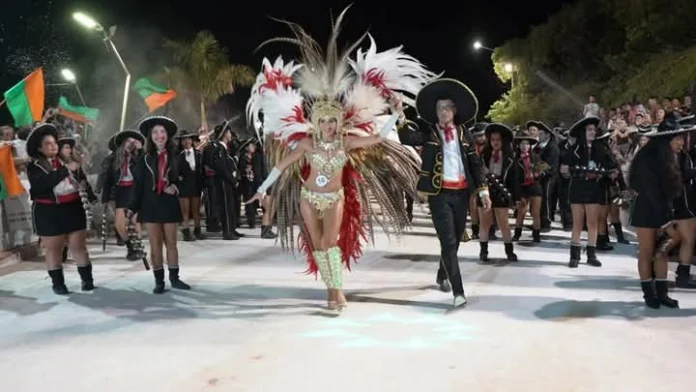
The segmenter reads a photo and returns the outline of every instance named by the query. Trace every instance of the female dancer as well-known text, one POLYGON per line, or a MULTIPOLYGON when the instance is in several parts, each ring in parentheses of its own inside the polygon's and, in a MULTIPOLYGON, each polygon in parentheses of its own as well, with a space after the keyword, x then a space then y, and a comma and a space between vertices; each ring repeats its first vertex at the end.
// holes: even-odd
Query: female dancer
POLYGON ((266 58, 247 106, 250 124, 258 124, 259 112, 263 111, 263 131, 284 142, 282 151, 271 151, 270 161, 275 166, 249 203, 261 200, 270 185, 277 181, 273 188, 273 197, 276 203, 281 244, 285 247, 294 242, 292 225, 299 213, 303 222, 300 237, 300 245, 308 255, 309 273, 319 272, 328 290, 328 309, 341 310, 347 306, 342 290, 342 264, 350 269, 350 260, 361 255, 361 239, 371 234, 373 214, 383 214, 377 220, 388 233, 391 225, 399 234, 409 223, 404 203, 404 189, 411 197, 416 198, 417 162, 411 153, 398 143, 383 139, 402 115, 398 90, 409 95, 403 98, 411 105, 418 90, 435 75, 423 68, 421 64, 398 48, 378 53, 373 39, 367 52, 358 51, 355 61, 349 61, 348 56, 359 42, 342 55, 336 51, 337 34, 346 10, 336 20, 326 55, 320 53, 318 44, 299 26, 291 24, 297 38, 278 38, 270 41, 294 42, 300 46, 304 64, 284 64, 280 57, 273 65, 266 58), (379 117, 391 104, 395 113, 381 126, 379 117), (376 199, 377 207, 371 206, 368 194, 376 199), (299 86, 297 91, 292 86, 293 82, 299 86))
MULTIPOLYGON (((620 175, 614 178, 604 177, 599 178, 600 191, 598 197, 597 220, 597 242, 596 249, 600 251, 610 251, 614 249, 610 242, 607 221, 611 207, 614 206, 611 189, 613 185, 619 181, 620 175)), ((598 128, 598 134, 595 139, 604 143, 604 148, 608 153, 607 158, 613 160, 616 167, 621 167, 613 153, 609 144, 614 132, 603 131, 598 128)))
POLYGON ((516 226, 513 241, 518 241, 521 236, 525 217, 528 207, 530 208, 533 222, 532 228, 533 242, 540 243, 541 215, 541 210, 543 190, 539 179, 550 170, 549 165, 543 162, 539 156, 531 150, 533 146, 539 140, 526 131, 520 131, 514 138, 518 151, 517 161, 518 171, 518 178, 521 201, 517 208, 516 226))
POLYGON ((486 143, 482 150, 481 155, 482 162, 488 170, 489 189, 491 193, 492 209, 486 210, 479 206, 478 211, 481 222, 481 230, 479 234, 480 252, 479 259, 484 262, 488 262, 488 239, 494 216, 502 233, 507 260, 515 262, 518 258, 514 252, 511 233, 508 220, 509 209, 520 202, 520 182, 518 176, 518 167, 515 163, 514 154, 512 150, 513 134, 509 128, 501 124, 487 124, 485 129, 486 143))
POLYGON ((680 127, 674 119, 668 118, 658 126, 658 130, 648 135, 651 140, 635 154, 629 172, 629 185, 636 194, 631 210, 630 222, 636 229, 639 249, 638 256, 638 270, 646 305, 651 308, 658 308, 662 305, 671 308, 678 308, 678 302, 668 296, 667 275, 668 271, 667 256, 662 248, 656 251, 656 236, 659 229, 672 225, 673 213, 676 199, 680 198, 684 193, 680 169, 674 155, 684 147, 681 135, 689 130, 680 127))
MULTIPOLYGON (((140 150, 145 141, 141 133, 127 129, 114 135, 109 143, 110 147, 115 147, 115 152, 106 158, 107 162, 103 166, 103 176, 104 180, 102 192, 102 203, 110 202, 112 194, 115 207, 114 222, 115 228, 121 239, 127 239, 127 218, 124 212, 133 196, 134 188, 134 177, 133 173, 140 150)), ((127 259, 133 261, 138 260, 140 256, 129 240, 125 240, 127 251, 127 259)), ((132 217, 132 223, 136 223, 136 217, 132 217)), ((136 225, 136 231, 140 231, 136 225)))
POLYGON ((692 160, 689 154, 686 150, 685 145, 688 145, 690 128, 674 139, 682 139, 670 142, 670 147, 675 154, 680 171, 682 182, 681 191, 679 195, 674 201, 674 222, 680 238, 679 251, 679 264, 676 271, 676 286, 679 288, 696 289, 696 283, 690 277, 690 268, 696 242, 696 190, 694 183, 696 179, 696 169, 692 160))
POLYGON ((177 138, 179 141, 179 153, 177 157, 177 165, 180 173, 179 178, 180 186, 179 201, 181 208, 183 219, 181 223, 183 239, 185 241, 204 240, 201 230, 200 205, 200 199, 204 183, 204 178, 202 160, 202 156, 200 152, 194 149, 194 141, 200 139, 197 134, 183 131, 177 138), (189 221, 191 217, 194 222, 194 229, 192 234, 189 227, 189 221))
POLYGON ((165 291, 163 246, 166 247, 166 256, 171 286, 176 289, 189 290, 190 286, 180 280, 177 241, 177 225, 183 220, 178 198, 179 192, 179 173, 176 157, 176 147, 173 138, 177 131, 177 123, 166 117, 154 116, 144 119, 138 129, 146 137, 145 152, 139 158, 134 171, 135 182, 133 195, 128 208, 132 213, 138 214, 138 220, 145 225, 148 235, 151 259, 155 282, 154 294, 161 294, 165 291))
MULTIPOLYGON (((596 256, 598 202, 602 189, 599 181, 600 177, 594 173, 580 170, 572 176, 569 183, 568 197, 571 206, 573 225, 571 239, 569 268, 577 268, 580 260, 580 238, 586 218, 588 234, 586 252, 588 265, 601 267, 601 263, 596 256)), ((565 175, 570 175, 570 167, 583 167, 591 170, 596 169, 614 170, 616 167, 602 141, 595 140, 600 119, 595 117, 587 117, 574 124, 569 131, 569 136, 576 139, 575 145, 562 153, 560 172, 565 175)))
POLYGON ((86 247, 86 217, 85 208, 80 196, 81 179, 72 175, 80 170, 76 162, 62 163, 58 157, 57 130, 53 124, 40 124, 30 134, 26 142, 27 154, 33 159, 27 169, 30 186, 30 195, 33 201, 32 215, 35 231, 46 251, 45 258, 54 293, 60 295, 66 295, 70 292, 65 284, 61 255, 66 242, 76 263, 82 283, 82 291, 90 291, 94 289, 92 267, 86 247))

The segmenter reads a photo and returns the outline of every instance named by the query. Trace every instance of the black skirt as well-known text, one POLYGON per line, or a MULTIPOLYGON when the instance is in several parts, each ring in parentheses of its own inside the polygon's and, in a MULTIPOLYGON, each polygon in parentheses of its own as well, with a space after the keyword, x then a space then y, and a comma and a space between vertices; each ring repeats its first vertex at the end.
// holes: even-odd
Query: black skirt
POLYGON ((194 174, 191 176, 186 176, 183 180, 178 183, 179 193, 179 198, 200 198, 202 190, 198 183, 197 179, 194 174))
POLYGON ((666 213, 660 213, 657 211, 653 211, 651 206, 646 198, 639 195, 636 195, 632 203, 630 213, 629 222, 631 226, 639 228, 648 228, 659 229, 669 223, 673 218, 672 216, 667 216, 666 213))
POLYGON ((138 214, 138 221, 144 223, 180 223, 183 219, 182 213, 177 195, 171 195, 163 193, 158 195, 151 191, 146 190, 143 196, 141 209, 138 214))
MULTIPOLYGON (((501 196, 499 193, 494 191, 489 188, 490 197, 492 206, 492 208, 503 208, 507 209, 512 208, 512 202, 506 198, 501 196)), ((483 206, 481 199, 476 195, 477 199, 477 206, 482 208, 483 206)))
POLYGON ((607 184, 600 182, 600 188, 598 196, 598 204, 604 206, 606 206, 610 204, 611 196, 611 187, 607 184))
POLYGON ((572 177, 569 183, 568 198, 570 204, 598 204, 602 193, 602 184, 597 180, 586 180, 581 177, 572 177))
POLYGON ((134 186, 118 186, 118 184, 115 188, 115 199, 114 197, 115 204, 115 208, 119 209, 122 208, 127 208, 130 202, 133 193, 135 188, 134 186))
POLYGON ((522 198, 542 197, 543 193, 543 190, 539 182, 535 181, 530 185, 522 185, 520 189, 520 194, 522 198))
POLYGON ((49 204, 33 203, 32 216, 35 234, 39 236, 46 237, 64 235, 86 229, 86 217, 82 202, 80 200, 64 204, 49 204))
POLYGON ((681 220, 690 219, 696 217, 694 213, 696 210, 696 194, 685 187, 682 187, 682 195, 678 198, 673 201, 674 215, 673 220, 681 220))

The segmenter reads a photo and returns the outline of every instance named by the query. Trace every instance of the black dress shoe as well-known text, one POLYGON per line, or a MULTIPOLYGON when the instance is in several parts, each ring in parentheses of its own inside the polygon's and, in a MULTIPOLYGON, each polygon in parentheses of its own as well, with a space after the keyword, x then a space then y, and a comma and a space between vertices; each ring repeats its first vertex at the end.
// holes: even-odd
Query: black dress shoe
POLYGON ((437 283, 441 292, 447 293, 451 292, 451 286, 448 280, 441 280, 443 281, 438 281, 437 283))

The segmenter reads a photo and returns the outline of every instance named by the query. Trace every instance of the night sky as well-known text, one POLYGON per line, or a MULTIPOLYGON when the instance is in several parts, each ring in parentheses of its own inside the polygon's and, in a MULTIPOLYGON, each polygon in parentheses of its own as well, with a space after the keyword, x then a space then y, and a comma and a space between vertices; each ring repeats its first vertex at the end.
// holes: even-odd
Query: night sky
MULTIPOLYGON (((337 15, 349 1, 296 1, 274 2, 269 0, 248 2, 241 1, 111 0, 76 1, 64 0, 26 0, 14 2, 0 17, 0 57, 15 59, 0 65, 0 89, 5 91, 22 77, 16 54, 25 45, 33 46, 30 63, 37 63, 42 55, 57 70, 64 61, 77 71, 88 101, 103 101, 106 79, 123 80, 113 58, 106 51, 98 36, 94 36, 73 22, 71 13, 78 10, 90 14, 104 26, 119 25, 115 40, 135 79, 157 67, 162 37, 177 39, 190 38, 199 30, 208 29, 228 48, 233 62, 249 64, 257 70, 264 55, 273 58, 280 54, 291 57, 297 53, 290 45, 272 44, 254 55, 253 50, 263 40, 280 35, 288 35, 288 30, 280 23, 270 20, 269 15, 301 24, 321 43, 325 42, 330 28, 330 11, 337 15), (41 50, 37 56, 37 46, 52 42, 52 48, 41 50)), ((445 71, 445 76, 457 78, 468 84, 480 99, 480 115, 487 113, 488 107, 509 87, 499 82, 493 72, 489 51, 473 51, 472 44, 478 38, 488 47, 495 47, 512 38, 525 36, 532 26, 543 22, 568 0, 539 0, 532 2, 471 0, 422 2, 360 0, 354 2, 348 13, 342 35, 345 44, 357 38, 368 28, 381 50, 404 44, 405 51, 419 59, 435 72, 445 71)), ((239 91, 233 105, 240 106, 249 92, 239 91)), ((4 107, 0 112, 0 122, 7 122, 9 115, 4 107)), ((49 82, 57 76, 48 74, 49 82)))

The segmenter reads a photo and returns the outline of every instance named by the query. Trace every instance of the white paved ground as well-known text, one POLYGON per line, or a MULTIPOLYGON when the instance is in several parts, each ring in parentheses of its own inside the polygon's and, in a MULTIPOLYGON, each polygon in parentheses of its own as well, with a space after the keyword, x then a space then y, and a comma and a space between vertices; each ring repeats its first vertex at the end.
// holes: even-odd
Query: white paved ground
MULTIPOLYGON (((181 244, 183 278, 195 287, 191 292, 172 292, 158 296, 151 294, 152 276, 138 264, 119 259, 124 249, 111 246, 105 254, 96 243, 91 248, 99 290, 62 297, 53 295, 42 265, 24 263, 0 269, 0 392, 46 391, 323 391, 663 391, 690 390, 696 347, 696 293, 674 291, 682 310, 645 310, 637 282, 632 246, 623 246, 601 258, 605 266, 599 269, 583 265, 574 270, 566 268, 568 234, 557 230, 543 236, 544 242, 539 247, 517 246, 519 264, 482 265, 477 263, 478 243, 466 243, 459 253, 469 301, 468 308, 449 313, 452 297, 433 289, 438 247, 432 228, 418 226, 411 235, 390 243, 381 235, 346 280, 350 308, 338 318, 323 311, 324 293, 321 284, 302 274, 305 264, 281 252, 273 243, 253 237, 236 242, 209 241, 181 244)), ((69 288, 79 290, 79 279, 74 266, 66 269, 69 288)), ((503 254, 501 242, 491 243, 491 254, 503 254)))

